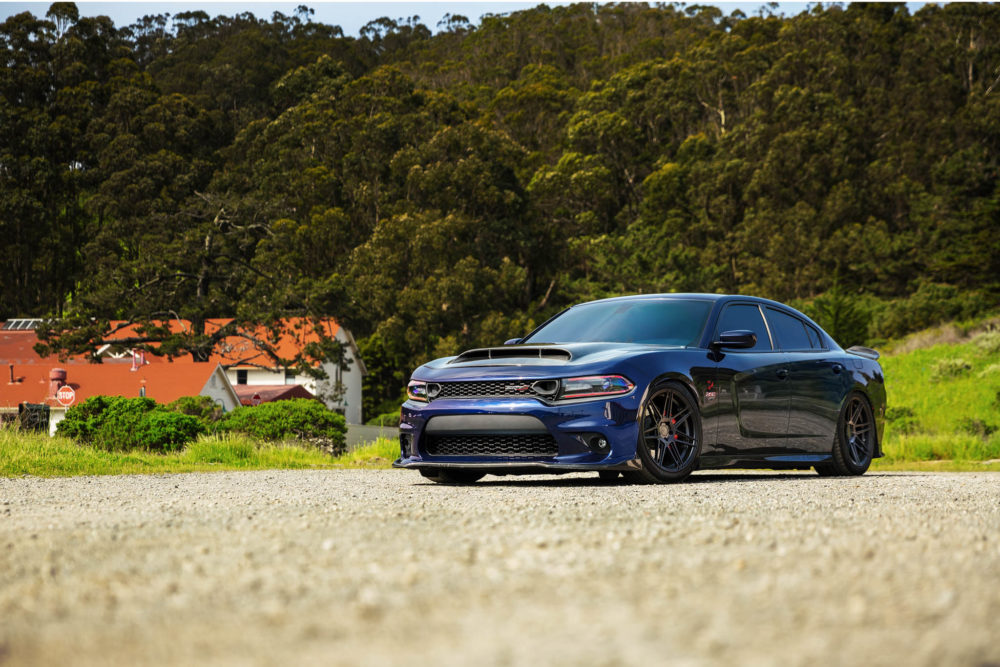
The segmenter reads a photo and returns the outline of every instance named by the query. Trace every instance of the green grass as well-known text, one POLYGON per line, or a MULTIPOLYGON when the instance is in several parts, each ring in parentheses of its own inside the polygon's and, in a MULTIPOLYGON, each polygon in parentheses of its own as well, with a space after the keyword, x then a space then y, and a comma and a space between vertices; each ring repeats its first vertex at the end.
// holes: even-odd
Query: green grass
POLYGON ((261 443, 239 436, 203 436, 180 452, 164 454, 140 451, 130 452, 108 452, 78 445, 68 438, 18 432, 3 428, 0 432, 0 478, 27 475, 47 477, 87 475, 170 473, 229 470, 292 469, 328 469, 348 467, 388 468, 394 458, 395 442, 385 439, 335 459, 318 450, 287 443, 261 443))
POLYGON ((400 448, 398 439, 383 438, 378 438, 375 442, 357 448, 340 456, 333 460, 333 464, 338 467, 351 468, 360 468, 383 469, 391 467, 391 463, 400 456, 400 448))
POLYGON ((881 361, 886 377, 887 401, 889 406, 884 443, 885 458, 877 462, 877 467, 884 468, 916 461, 978 462, 1000 459, 1000 332, 983 332, 962 342, 934 344, 883 357, 881 361))

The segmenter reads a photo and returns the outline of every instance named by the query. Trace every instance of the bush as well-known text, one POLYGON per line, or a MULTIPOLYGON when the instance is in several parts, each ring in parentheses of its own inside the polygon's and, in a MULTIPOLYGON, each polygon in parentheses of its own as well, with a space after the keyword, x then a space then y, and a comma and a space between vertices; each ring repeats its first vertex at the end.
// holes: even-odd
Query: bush
POLYGON ((1000 353, 1000 331, 994 330, 989 330, 976 335, 973 341, 979 349, 988 355, 991 355, 1000 353))
POLYGON ((893 432, 900 433, 913 433, 919 429, 919 423, 913 410, 904 406, 892 406, 887 409, 885 415, 886 420, 889 427, 893 432))
POLYGON ((909 298, 894 301, 878 313, 874 329, 879 337, 894 338, 934 326, 946 321, 968 319, 985 314, 996 308, 995 296, 977 290, 963 290, 953 285, 923 282, 909 298))
POLYGON ((830 290, 803 307, 803 312, 815 321, 840 345, 845 348, 868 342, 871 314, 863 305, 861 300, 842 291, 837 284, 830 290))
POLYGON ((266 403, 251 407, 239 407, 223 416, 215 425, 216 431, 240 433, 264 440, 297 440, 323 449, 332 454, 338 454, 344 451, 345 443, 346 422, 343 416, 327 409, 321 402, 309 399, 291 399, 266 403))
POLYGON ((204 423, 196 417, 160 409, 154 409, 145 415, 140 421, 136 429, 136 440, 147 448, 164 451, 175 451, 181 449, 186 444, 194 440, 206 430, 204 423))
POLYGON ((63 420, 57 424, 57 434, 66 436, 81 442, 89 443, 102 421, 102 415, 112 400, 118 400, 113 397, 93 396, 68 409, 63 420))
POLYGON ((145 449, 153 451, 171 451, 179 449, 205 431, 205 426, 199 418, 167 410, 151 399, 95 396, 68 410, 64 419, 57 425, 57 434, 71 437, 78 442, 109 451, 129 451, 137 449, 145 449))
POLYGON ((185 396, 179 398, 165 406, 167 410, 196 417, 206 423, 212 423, 217 421, 223 416, 223 411, 221 407, 210 398, 206 396, 185 396))
POLYGON ((972 370, 972 365, 964 359, 958 358, 952 359, 941 359, 933 364, 931 377, 932 381, 939 381, 960 376, 967 373, 972 370))
POLYGON ((977 436, 986 440, 994 433, 998 430, 996 426, 979 419, 967 417, 960 420, 958 424, 959 430, 968 434, 977 436))

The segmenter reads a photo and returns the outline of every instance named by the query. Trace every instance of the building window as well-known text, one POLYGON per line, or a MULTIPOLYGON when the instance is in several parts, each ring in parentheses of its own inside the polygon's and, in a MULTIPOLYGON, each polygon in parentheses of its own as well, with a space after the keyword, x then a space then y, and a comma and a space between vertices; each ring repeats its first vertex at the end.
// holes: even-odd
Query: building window
POLYGON ((297 373, 294 371, 286 369, 284 376, 284 382, 287 386, 287 384, 296 384, 297 373))
POLYGON ((248 371, 245 369, 240 369, 236 371, 236 385, 246 385, 248 377, 248 371))

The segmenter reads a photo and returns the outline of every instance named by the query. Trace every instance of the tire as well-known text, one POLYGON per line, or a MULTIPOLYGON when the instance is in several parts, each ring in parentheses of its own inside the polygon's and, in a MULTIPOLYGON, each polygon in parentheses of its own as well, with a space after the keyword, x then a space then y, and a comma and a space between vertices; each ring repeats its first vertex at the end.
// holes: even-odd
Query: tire
POLYGON ((454 469, 420 469, 419 472, 425 478, 437 483, 463 485, 474 483, 486 475, 484 473, 472 470, 454 469))
POLYGON ((839 416, 833 448, 831 461, 816 467, 817 472, 822 476, 855 476, 864 474, 871 464, 875 446, 876 431, 873 413, 866 397, 858 392, 853 392, 847 398, 839 416))
POLYGON ((637 455, 642 465, 641 469, 623 473, 627 480, 638 483, 666 483, 683 481, 697 466, 702 442, 702 421, 696 400, 682 384, 674 381, 658 382, 650 387, 638 418, 639 432, 637 446, 637 455))
POLYGON ((613 483, 617 481, 619 477, 620 473, 619 471, 609 470, 611 471, 603 470, 598 473, 601 481, 607 483, 613 483))

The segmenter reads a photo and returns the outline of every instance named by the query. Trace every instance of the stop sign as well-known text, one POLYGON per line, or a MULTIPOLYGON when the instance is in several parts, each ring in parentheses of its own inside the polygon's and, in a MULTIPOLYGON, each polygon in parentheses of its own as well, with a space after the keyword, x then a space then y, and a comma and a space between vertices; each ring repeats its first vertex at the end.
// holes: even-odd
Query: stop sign
POLYGON ((68 407, 74 403, 75 399, 75 391, 70 385, 62 385, 57 391, 56 398, 59 403, 65 407, 68 407))
POLYGON ((259 393, 257 393, 252 396, 251 401, 251 405, 254 406, 258 406, 260 405, 262 401, 261 397, 259 393))

